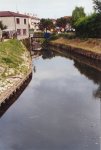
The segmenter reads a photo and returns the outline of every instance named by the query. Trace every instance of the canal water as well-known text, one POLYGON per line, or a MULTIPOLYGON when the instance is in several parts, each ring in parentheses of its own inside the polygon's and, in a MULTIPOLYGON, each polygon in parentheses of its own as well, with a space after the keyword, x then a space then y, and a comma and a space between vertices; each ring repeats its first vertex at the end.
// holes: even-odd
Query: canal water
POLYGON ((0 150, 100 150, 100 105, 101 83, 101 72, 86 64, 82 63, 75 59, 75 60, 62 56, 58 53, 45 51, 41 53, 36 52, 33 58, 33 75, 32 79, 30 83, 25 90, 10 108, 6 112, 1 115, 0 122, 0 150))

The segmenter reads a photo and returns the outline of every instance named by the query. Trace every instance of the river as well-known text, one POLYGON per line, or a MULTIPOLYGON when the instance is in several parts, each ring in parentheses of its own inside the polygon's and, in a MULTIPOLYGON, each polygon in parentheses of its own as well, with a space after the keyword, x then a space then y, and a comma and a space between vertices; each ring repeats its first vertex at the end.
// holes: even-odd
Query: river
POLYGON ((36 52, 33 59, 33 75, 32 79, 30 83, 24 91, 11 107, 1 115, 0 122, 0 150, 100 150, 100 103, 101 83, 101 72, 90 66, 86 64, 80 63, 78 60, 64 57, 57 53, 53 52, 44 51, 43 53, 36 52))

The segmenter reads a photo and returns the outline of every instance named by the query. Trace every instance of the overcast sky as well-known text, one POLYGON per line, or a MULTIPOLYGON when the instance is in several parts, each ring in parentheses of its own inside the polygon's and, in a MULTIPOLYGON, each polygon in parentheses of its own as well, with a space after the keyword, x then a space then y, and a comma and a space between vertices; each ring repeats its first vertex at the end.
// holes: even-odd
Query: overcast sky
POLYGON ((50 18, 56 18, 64 16, 68 16, 72 14, 72 12, 76 5, 77 6, 83 6, 85 9, 85 11, 87 14, 92 12, 93 11, 93 7, 92 0, 0 0, 0 8, 1 12, 3 10, 18 11, 24 13, 26 12, 36 14, 39 16, 37 17, 50 18))

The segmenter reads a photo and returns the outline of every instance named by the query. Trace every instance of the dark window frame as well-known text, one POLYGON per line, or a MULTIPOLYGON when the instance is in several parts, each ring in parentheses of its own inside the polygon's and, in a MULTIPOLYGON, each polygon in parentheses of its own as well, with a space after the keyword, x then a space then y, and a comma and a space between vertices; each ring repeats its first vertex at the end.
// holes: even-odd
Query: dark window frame
POLYGON ((20 24, 20 18, 16 18, 16 23, 19 24, 20 24))
POLYGON ((21 35, 21 29, 17 29, 17 35, 21 35))
POLYGON ((27 22, 25 18, 24 20, 24 24, 27 24, 27 22))

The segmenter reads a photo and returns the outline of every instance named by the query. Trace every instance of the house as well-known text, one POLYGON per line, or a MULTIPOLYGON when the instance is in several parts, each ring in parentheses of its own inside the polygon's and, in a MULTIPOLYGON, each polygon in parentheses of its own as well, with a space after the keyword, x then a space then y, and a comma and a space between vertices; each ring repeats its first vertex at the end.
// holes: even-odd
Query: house
POLYGON ((6 28, 5 32, 8 31, 13 34, 15 33, 18 39, 24 39, 29 37, 29 19, 27 15, 22 14, 9 11, 0 11, 0 22, 1 20, 3 24, 7 26, 7 30, 6 28))
POLYGON ((53 24, 56 25, 56 19, 52 19, 53 24))
POLYGON ((71 25, 71 22, 72 16, 64 16, 63 18, 67 19, 67 24, 65 30, 68 31, 74 31, 74 30, 71 25))
POLYGON ((71 24, 72 16, 65 16, 57 19, 60 19, 60 24, 59 22, 60 26, 56 26, 56 29, 58 33, 63 32, 69 32, 73 31, 72 25, 71 24), (61 19, 65 20, 62 24, 62 20, 61 19))
POLYGON ((29 16, 29 26, 30 30, 32 30, 34 32, 39 32, 39 28, 40 20, 38 17, 34 16, 29 16))

